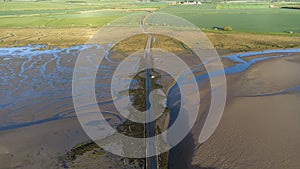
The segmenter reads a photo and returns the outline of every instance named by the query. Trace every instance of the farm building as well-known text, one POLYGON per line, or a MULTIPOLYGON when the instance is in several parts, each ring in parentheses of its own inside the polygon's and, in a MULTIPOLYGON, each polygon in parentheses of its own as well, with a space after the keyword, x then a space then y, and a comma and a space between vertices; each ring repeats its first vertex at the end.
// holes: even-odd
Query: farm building
POLYGON ((177 4, 186 5, 194 5, 203 4, 201 2, 195 1, 181 1, 177 2, 177 4))

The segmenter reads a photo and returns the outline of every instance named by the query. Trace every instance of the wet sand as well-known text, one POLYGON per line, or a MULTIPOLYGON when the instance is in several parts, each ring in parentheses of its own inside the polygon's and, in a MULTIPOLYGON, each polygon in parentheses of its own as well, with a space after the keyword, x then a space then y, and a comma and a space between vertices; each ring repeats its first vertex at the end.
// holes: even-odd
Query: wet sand
MULTIPOLYGON (((300 132, 300 106, 299 102, 300 96, 299 90, 300 80, 298 73, 300 70, 300 54, 286 54, 289 57, 277 58, 266 61, 262 61, 252 66, 244 72, 227 76, 228 88, 228 101, 221 121, 217 129, 210 139, 201 145, 196 143, 198 130, 194 127, 193 132, 195 147, 190 158, 190 168, 215 168, 254 169, 283 169, 294 169, 300 167, 300 137, 298 133, 300 132)), ((185 149, 191 149, 186 145, 185 149)))
MULTIPOLYGON (((0 84, 1 88, 0 121, 0 168, 6 169, 11 168, 59 168, 61 164, 60 158, 63 158, 70 149, 77 144, 90 140, 81 127, 78 121, 73 107, 72 96, 72 73, 75 61, 80 50, 91 47, 88 45, 82 45, 65 48, 57 48, 49 49, 43 45, 37 45, 12 48, 0 48, 1 57, 0 68, 1 79, 0 84)), ((103 68, 96 81, 97 98, 104 111, 104 115, 107 120, 113 126, 121 123, 122 119, 114 113, 111 107, 112 103, 107 96, 108 90, 104 84, 108 82, 109 76, 103 75, 110 70, 103 68)))
POLYGON ((70 149, 75 145, 81 142, 89 140, 88 136, 85 134, 76 118, 55 121, 32 126, 9 131, 1 132, 0 149, 0 169, 21 168, 27 169, 50 168, 60 168, 59 157, 63 157, 67 152, 70 149))
MULTIPOLYGON (((300 58, 298 50, 273 51, 261 54, 251 53, 240 55, 231 55, 223 57, 228 83, 228 101, 223 118, 217 130, 209 140, 200 146, 197 143, 200 122, 198 121, 182 146, 184 151, 180 153, 185 156, 183 164, 188 167, 239 168, 288 168, 300 168, 297 159, 299 155, 299 136, 294 133, 299 133, 300 124, 299 105, 299 92, 300 81, 298 77, 300 58)), ((72 68, 79 49, 86 48, 82 46, 75 46, 67 48, 46 49, 42 46, 28 46, 15 49, 2 49, 1 64, 1 97, 0 154, 0 168, 60 168, 59 158, 75 145, 89 139, 83 131, 77 120, 72 106, 71 87, 72 68)), ((117 115, 111 107, 112 103, 107 93, 108 76, 112 70, 110 66, 115 66, 110 58, 106 58, 107 67, 103 67, 104 72, 99 74, 97 99, 104 110, 107 118, 112 125, 121 124, 123 119, 117 115)), ((203 105, 209 105, 209 98, 202 101, 203 105)), ((201 71, 199 73, 199 81, 203 80, 201 71)), ((205 112, 206 107, 200 107, 201 112, 205 112)), ((208 91, 201 91, 204 96, 208 91)))

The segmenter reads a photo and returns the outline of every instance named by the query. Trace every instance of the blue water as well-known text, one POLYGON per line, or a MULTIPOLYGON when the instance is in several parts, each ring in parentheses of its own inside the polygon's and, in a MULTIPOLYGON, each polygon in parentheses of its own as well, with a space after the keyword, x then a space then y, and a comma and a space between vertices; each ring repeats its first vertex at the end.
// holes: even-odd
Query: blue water
MULTIPOLYGON (((253 52, 241 53, 230 55, 223 57, 224 58, 229 60, 235 62, 235 65, 228 67, 224 67, 224 71, 226 75, 234 74, 243 72, 256 63, 262 61, 277 58, 293 56, 290 54, 295 53, 300 53, 300 49, 282 49, 280 50, 269 50, 258 52, 253 52), (254 58, 247 60, 246 57, 254 56, 259 55, 264 55, 266 54, 271 54, 273 55, 267 56, 254 58)), ((197 81, 200 81, 209 77, 208 74, 202 74, 195 77, 197 81)), ((209 74, 212 76, 217 76, 223 73, 222 71, 216 71, 209 74)), ((188 81, 185 83, 189 83, 192 81, 188 81)))
MULTIPOLYGON (((0 48, 0 131, 10 130, 53 121, 77 117, 73 110, 72 95, 72 81, 73 69, 77 56, 82 50, 102 47, 98 45, 83 45, 71 46, 67 48, 53 48, 49 49, 47 45, 28 45, 28 46, 5 48, 0 48)), ((286 49, 282 50, 270 50, 259 52, 252 52, 236 54, 223 57, 232 61, 236 64, 224 69, 226 74, 231 74, 240 73, 246 70, 250 67, 258 62, 265 60, 282 57, 290 57, 292 53, 300 53, 300 49, 286 49), (269 56, 254 58, 246 60, 246 57, 263 54, 268 54, 269 56)), ((111 100, 105 101, 105 98, 110 95, 109 90, 110 84, 105 79, 110 79, 115 67, 119 62, 114 60, 109 57, 108 52, 104 60, 108 63, 100 66, 101 71, 96 79, 100 82, 96 84, 96 95, 97 99, 104 99, 98 105, 112 104, 111 100)), ((122 122, 123 118, 111 111, 105 111, 109 117, 106 121, 114 121, 114 125, 122 122)), ((277 93, 270 93, 270 95, 290 92, 299 91, 300 87, 298 86, 281 91, 277 93)), ((208 77, 207 73, 195 77, 198 81, 208 77)), ((210 74, 216 76, 221 73, 217 71, 210 74)), ((203 69, 199 64, 199 71, 203 69)))

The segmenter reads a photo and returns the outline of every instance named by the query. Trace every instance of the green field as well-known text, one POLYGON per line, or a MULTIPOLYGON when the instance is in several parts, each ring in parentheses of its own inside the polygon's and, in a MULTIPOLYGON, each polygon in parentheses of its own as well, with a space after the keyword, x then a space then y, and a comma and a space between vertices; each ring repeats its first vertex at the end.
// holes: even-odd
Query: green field
POLYGON ((98 11, 98 12, 77 13, 77 12, 71 13, 73 12, 67 13, 69 12, 59 13, 51 13, 35 15, 16 16, 4 17, 0 17, 0 27, 11 28, 17 28, 40 27, 78 27, 101 26, 113 20, 128 14, 128 12, 116 11, 98 11))
POLYGON ((99 27, 120 17, 131 14, 136 13, 144 9, 144 11, 150 8, 157 9, 167 5, 164 3, 139 3, 133 2, 129 0, 123 1, 98 1, 90 0, 86 3, 76 3, 81 1, 74 2, 62 1, 58 2, 52 1, 24 2, 0 2, 0 28, 24 28, 47 27, 99 27))
POLYGON ((223 28, 225 26, 231 26, 235 32, 274 33, 300 33, 300 10, 288 9, 279 9, 283 4, 276 4, 278 8, 269 8, 269 3, 253 4, 238 3, 222 4, 210 3, 199 5, 168 5, 168 2, 152 3, 141 3, 134 0, 118 1, 102 1, 96 0, 80 1, 48 1, 26 2, 21 1, 5 2, 0 2, 0 28, 27 28, 50 27, 99 27, 120 17, 127 15, 143 11, 154 11, 172 14, 179 16, 188 20, 197 26, 207 31, 211 30, 215 27, 223 28))
POLYGON ((188 20, 197 26, 201 28, 206 28, 210 29, 214 27, 223 27, 228 25, 232 27, 234 31, 249 32, 272 33, 281 32, 291 32, 289 31, 300 33, 300 10, 281 9, 277 8, 272 9, 268 8, 244 9, 239 8, 235 9, 233 8, 229 9, 223 8, 217 10, 215 9, 203 9, 203 7, 193 6, 168 6, 168 7, 161 9, 160 12, 170 13, 184 18, 188 20))

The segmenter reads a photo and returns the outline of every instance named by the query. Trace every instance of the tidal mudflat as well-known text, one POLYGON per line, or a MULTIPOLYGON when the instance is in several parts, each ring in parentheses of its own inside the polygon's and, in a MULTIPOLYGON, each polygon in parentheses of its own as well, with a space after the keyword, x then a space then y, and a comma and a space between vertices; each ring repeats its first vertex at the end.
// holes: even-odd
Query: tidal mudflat
MULTIPOLYGON (((228 168, 266 168, 296 168, 300 166, 297 158, 300 154, 298 133, 300 129, 299 123, 300 115, 298 111, 300 80, 297 75, 300 69, 300 49, 285 49, 235 54, 222 57, 228 82, 228 101, 223 118, 216 132, 208 141, 201 145, 197 145, 197 137, 199 130, 197 123, 191 131, 194 144, 192 153, 181 159, 186 160, 185 164, 205 167, 228 168)), ((83 50, 102 47, 97 45, 78 45, 65 48, 50 48, 44 45, 31 45, 27 46, 0 48, 1 101, 0 110, 0 162, 2 168, 12 168, 16 167, 27 168, 51 167, 53 168, 61 166, 57 157, 62 156, 76 144, 89 140, 77 120, 72 101, 72 77, 73 69, 78 53, 83 50)), ((96 78, 96 96, 99 103, 105 110, 104 115, 112 126, 117 126, 124 122, 124 118, 118 114, 111 108, 112 102, 109 90, 111 76, 118 62, 107 55, 96 78)), ((196 78, 199 82, 207 78, 206 74, 201 72, 200 66, 196 78)), ((175 165, 171 153, 169 163, 170 167, 175 165)), ((187 152, 191 146, 182 145, 187 152)))
POLYGON ((299 48, 290 50, 273 50, 261 52, 252 52, 240 54, 236 54, 223 57, 224 63, 232 65, 224 69, 227 75, 228 93, 227 102, 221 122, 215 132, 209 140, 200 145, 197 141, 201 119, 198 120, 192 131, 192 137, 194 141, 190 141, 191 139, 185 139, 181 144, 176 147, 177 151, 182 153, 175 153, 171 157, 169 163, 172 168, 180 168, 184 167, 195 168, 235 168, 240 169, 251 168, 287 168, 291 169, 295 168, 299 168, 300 164, 298 158, 300 154, 299 144, 300 138, 298 134, 300 130, 299 119, 300 119, 299 106, 299 88, 300 80, 296 73, 300 70, 300 57, 299 48), (179 158, 184 159, 180 162, 175 160, 179 158))

